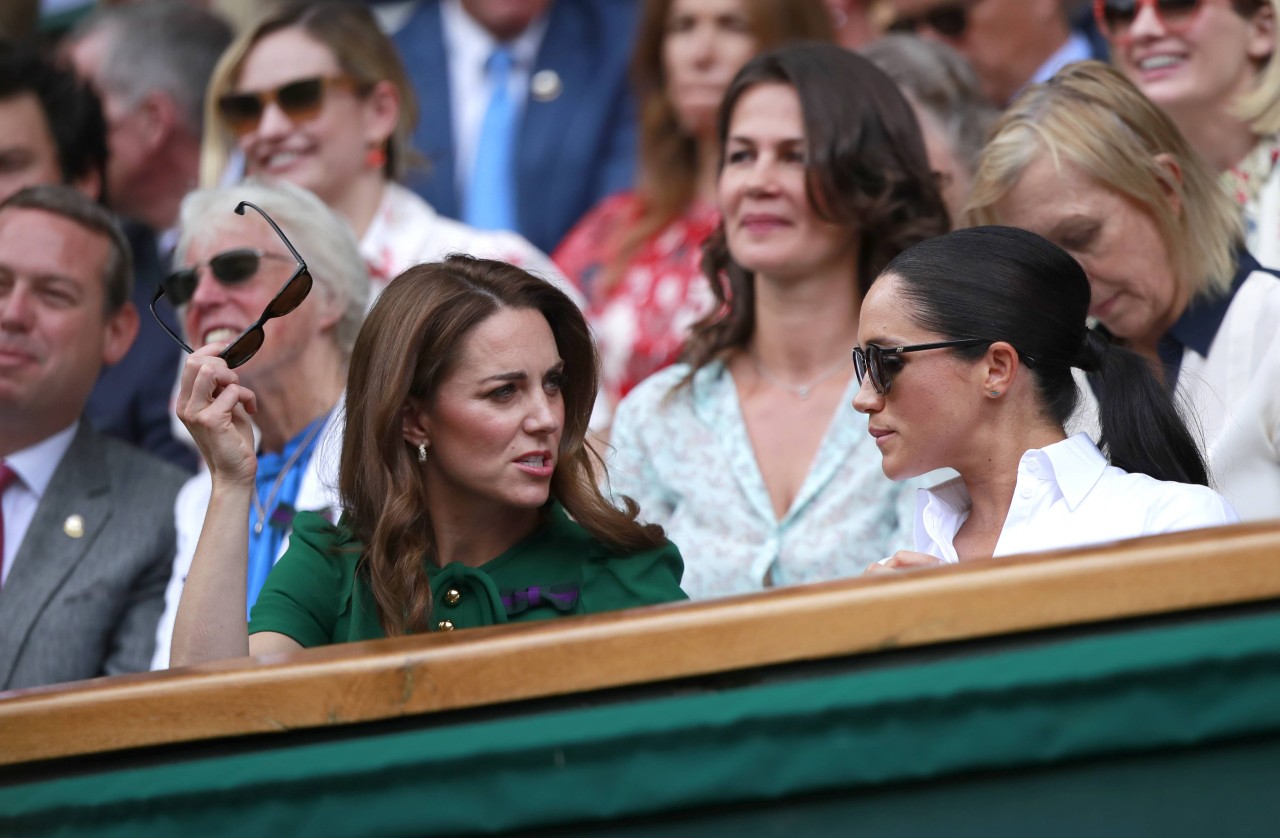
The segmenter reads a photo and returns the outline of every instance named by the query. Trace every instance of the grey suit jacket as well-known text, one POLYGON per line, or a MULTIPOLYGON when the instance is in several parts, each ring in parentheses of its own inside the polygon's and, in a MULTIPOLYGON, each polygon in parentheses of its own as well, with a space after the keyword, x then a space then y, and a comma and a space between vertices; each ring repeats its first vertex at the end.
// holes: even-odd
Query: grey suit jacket
POLYGON ((186 475, 175 467, 126 444, 97 433, 84 421, 53 475, 0 592, 0 691, 137 671, 148 670, 175 545, 174 499, 186 475), (80 516, 78 528, 71 516, 80 516))

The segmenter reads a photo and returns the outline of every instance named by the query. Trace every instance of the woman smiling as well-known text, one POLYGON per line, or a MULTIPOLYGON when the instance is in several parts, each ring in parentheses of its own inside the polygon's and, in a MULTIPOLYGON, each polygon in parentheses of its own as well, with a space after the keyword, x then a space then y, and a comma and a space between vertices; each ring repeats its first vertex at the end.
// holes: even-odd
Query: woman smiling
POLYGON ((392 42, 379 30, 371 12, 360 3, 320 1, 275 4, 226 50, 210 80, 202 157, 202 181, 207 187, 223 182, 232 151, 239 152, 248 176, 294 183, 312 191, 350 224, 358 239, 372 279, 374 295, 406 267, 457 252, 502 259, 563 282, 548 258, 515 233, 478 230, 438 215, 427 203, 396 182, 410 166, 410 138, 417 115, 412 92, 392 42))
POLYGON ((1096 0, 1095 10, 1101 31, 1109 38, 1114 65, 1169 115, 1196 150, 1215 171, 1222 172, 1246 215, 1248 249, 1264 266, 1280 266, 1280 62, 1275 59, 1280 0, 1096 0))
POLYGON ((897 507, 909 494, 880 474, 877 453, 861 419, 849 406, 854 391, 847 350, 856 341, 859 305, 881 267, 909 245, 947 230, 947 214, 910 107, 891 80, 866 60, 835 45, 804 44, 764 53, 746 64, 731 83, 720 112, 718 194, 723 220, 708 244, 704 267, 719 308, 695 327, 685 360, 643 382, 622 402, 613 429, 615 486, 638 501, 645 519, 662 523, 688 558, 686 588, 694 598, 746 592, 766 587, 854 575, 898 545, 908 519, 897 507))

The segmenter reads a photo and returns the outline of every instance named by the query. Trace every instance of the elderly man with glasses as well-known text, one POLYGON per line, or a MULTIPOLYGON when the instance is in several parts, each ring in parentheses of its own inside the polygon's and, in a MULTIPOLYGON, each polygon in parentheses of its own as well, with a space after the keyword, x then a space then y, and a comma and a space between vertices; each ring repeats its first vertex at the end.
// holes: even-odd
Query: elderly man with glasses
POLYGON ((1004 107, 1026 85, 1046 80, 1067 63, 1094 58, 1105 58, 1100 42, 1091 41, 1085 32, 1072 29, 1064 0, 889 0, 892 7, 892 30, 908 32, 943 42, 959 51, 974 67, 990 100, 998 106, 1004 107))
MULTIPOLYGON (((194 192, 183 203, 177 252, 179 268, 161 283, 151 310, 185 351, 214 344, 237 381, 255 394, 251 439, 246 415, 244 444, 257 447, 255 490, 248 516, 246 616, 273 565, 287 546, 293 518, 298 510, 337 512, 336 479, 343 424, 340 405, 350 356, 370 292, 368 275, 351 230, 313 194, 290 184, 249 184, 194 192)), ((168 667, 174 621, 207 509, 217 501, 209 474, 194 476, 180 492, 176 507, 178 543, 152 668, 168 667)))

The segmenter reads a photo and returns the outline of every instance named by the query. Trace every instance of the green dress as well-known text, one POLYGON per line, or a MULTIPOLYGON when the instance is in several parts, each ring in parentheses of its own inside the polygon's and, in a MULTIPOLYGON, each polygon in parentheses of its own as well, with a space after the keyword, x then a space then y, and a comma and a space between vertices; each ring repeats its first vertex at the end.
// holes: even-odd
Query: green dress
MULTIPOLYGON (((677 548, 670 541, 657 548, 623 555, 605 547, 569 517, 557 501, 546 508, 541 526, 498 557, 475 569, 455 562, 443 567, 426 564, 432 595, 429 629, 445 630, 593 613, 686 599, 679 585, 684 566, 677 548)), ((356 573, 361 546, 349 529, 306 511, 295 518, 289 547, 270 573, 251 612, 249 634, 266 631, 282 633, 307 647, 385 637, 365 573, 356 573)))

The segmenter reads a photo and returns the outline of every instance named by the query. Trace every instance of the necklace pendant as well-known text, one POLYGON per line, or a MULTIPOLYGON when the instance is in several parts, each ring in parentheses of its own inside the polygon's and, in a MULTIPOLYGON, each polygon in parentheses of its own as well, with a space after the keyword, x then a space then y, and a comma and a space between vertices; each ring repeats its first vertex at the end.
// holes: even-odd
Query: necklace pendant
POLYGON ((261 520, 254 523, 254 531, 255 535, 261 535, 263 528, 263 524, 261 520))
POLYGON ((811 388, 807 386, 796 387, 796 393, 801 400, 808 400, 811 394, 811 388))

